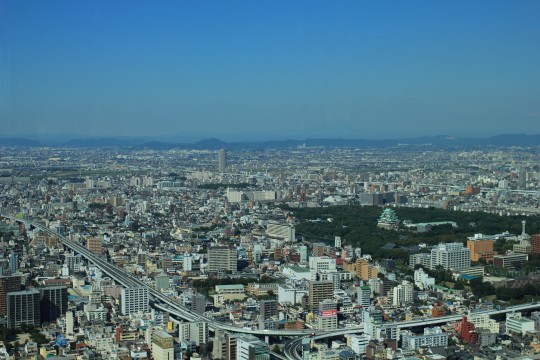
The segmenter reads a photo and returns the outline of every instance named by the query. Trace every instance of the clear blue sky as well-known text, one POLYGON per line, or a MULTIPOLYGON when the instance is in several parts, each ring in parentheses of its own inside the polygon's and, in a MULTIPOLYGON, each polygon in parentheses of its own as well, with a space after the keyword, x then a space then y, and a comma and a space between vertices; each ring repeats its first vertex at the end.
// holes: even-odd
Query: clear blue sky
POLYGON ((5 0, 0 2, 0 136, 64 134, 127 136, 177 136, 198 138, 214 136, 224 140, 324 137, 379 138, 438 134, 482 136, 504 133, 540 133, 540 0, 481 1, 194 1, 66 1, 60 0, 42 1, 5 0))

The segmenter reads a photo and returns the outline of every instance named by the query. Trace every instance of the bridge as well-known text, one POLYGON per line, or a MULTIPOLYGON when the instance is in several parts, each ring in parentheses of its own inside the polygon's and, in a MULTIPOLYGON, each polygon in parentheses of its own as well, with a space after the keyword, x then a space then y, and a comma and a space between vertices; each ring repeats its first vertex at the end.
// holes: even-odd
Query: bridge
POLYGON ((294 330, 264 329, 256 329, 231 325, 223 323, 202 315, 194 313, 191 310, 140 280, 138 277, 117 267, 105 260, 97 256, 80 244, 65 237, 55 232, 32 220, 19 218, 11 215, 0 213, 0 217, 21 223, 24 223, 27 228, 31 226, 59 238, 63 245, 75 252, 80 254, 89 262, 111 277, 116 282, 125 287, 144 287, 148 289, 149 296, 152 300, 151 305, 156 308, 179 318, 192 322, 206 322, 211 331, 219 330, 237 333, 243 333, 261 336, 301 336, 311 334, 315 331, 310 329, 294 330))

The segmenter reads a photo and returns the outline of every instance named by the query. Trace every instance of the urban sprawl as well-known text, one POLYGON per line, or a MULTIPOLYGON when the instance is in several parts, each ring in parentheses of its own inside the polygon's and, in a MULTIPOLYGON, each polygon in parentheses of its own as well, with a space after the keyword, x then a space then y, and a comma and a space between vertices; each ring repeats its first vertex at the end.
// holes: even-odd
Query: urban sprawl
POLYGON ((401 145, 384 149, 323 148, 301 146, 285 150, 164 150, 115 148, 0 147, 0 359, 220 359, 224 360, 281 359, 326 360, 379 359, 540 359, 540 166, 537 150, 525 147, 477 149, 401 145))

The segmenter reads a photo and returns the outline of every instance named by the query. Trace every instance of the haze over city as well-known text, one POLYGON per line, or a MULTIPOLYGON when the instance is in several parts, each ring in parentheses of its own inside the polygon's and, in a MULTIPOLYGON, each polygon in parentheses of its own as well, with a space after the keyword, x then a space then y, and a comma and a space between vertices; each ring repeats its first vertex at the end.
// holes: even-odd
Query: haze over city
POLYGON ((481 137, 505 133, 540 133, 540 69, 539 24, 540 3, 536 1, 376 2, 341 1, 257 2, 141 2, 3 1, 0 5, 0 114, 3 137, 21 136, 39 138, 68 134, 72 136, 140 136, 194 140, 212 136, 225 140, 257 140, 318 137, 389 138, 444 134, 481 137))

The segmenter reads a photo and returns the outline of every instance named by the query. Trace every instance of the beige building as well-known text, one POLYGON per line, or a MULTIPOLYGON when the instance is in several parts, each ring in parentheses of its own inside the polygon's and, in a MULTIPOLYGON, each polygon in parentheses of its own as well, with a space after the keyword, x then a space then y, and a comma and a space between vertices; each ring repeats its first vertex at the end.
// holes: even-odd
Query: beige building
POLYGON ((152 334, 152 346, 151 344, 152 351, 152 355, 155 360, 174 360, 174 337, 161 330, 155 330, 152 334))

